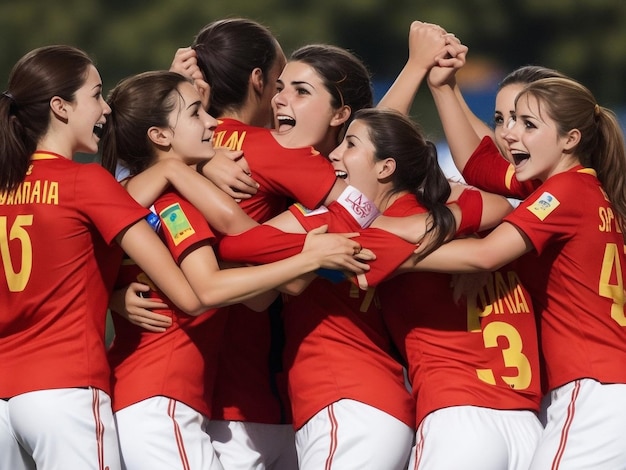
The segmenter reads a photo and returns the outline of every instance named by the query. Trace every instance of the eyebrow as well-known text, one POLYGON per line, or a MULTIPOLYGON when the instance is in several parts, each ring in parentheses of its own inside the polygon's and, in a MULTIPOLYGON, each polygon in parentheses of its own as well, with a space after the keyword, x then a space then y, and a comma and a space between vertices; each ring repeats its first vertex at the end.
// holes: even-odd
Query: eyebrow
POLYGON ((186 109, 189 109, 195 106, 201 106, 201 102, 202 101, 198 100, 194 102, 193 102, 189 105, 188 105, 186 109))
POLYGON ((353 134, 348 134, 344 137, 348 138, 352 138, 360 141, 361 142, 362 142, 360 138, 357 135, 353 134))
MULTIPOLYGON (((311 88, 315 88, 311 83, 304 81, 300 81, 294 80, 288 83, 292 85, 292 86, 303 85, 307 85, 311 87, 311 88)), ((284 84, 283 80, 279 78, 277 79, 277 83, 279 83, 284 84)))

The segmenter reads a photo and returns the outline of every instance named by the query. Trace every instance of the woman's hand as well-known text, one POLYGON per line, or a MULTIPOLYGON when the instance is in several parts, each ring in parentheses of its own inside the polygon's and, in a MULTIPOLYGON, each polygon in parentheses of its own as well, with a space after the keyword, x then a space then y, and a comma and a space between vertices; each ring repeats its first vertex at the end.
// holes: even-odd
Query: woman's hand
POLYGON ((151 310, 168 308, 170 307, 159 299, 141 297, 142 293, 150 292, 150 286, 138 282, 134 282, 124 288, 114 291, 111 297, 110 306, 111 310, 132 323, 149 331, 156 332, 164 332, 172 323, 172 319, 166 315, 155 313, 151 310))
POLYGON ((216 148, 216 154, 211 159, 202 169, 202 174, 212 181, 216 186, 236 200, 248 199, 257 192, 259 185, 251 176, 250 168, 241 151, 230 150, 226 148, 216 148))

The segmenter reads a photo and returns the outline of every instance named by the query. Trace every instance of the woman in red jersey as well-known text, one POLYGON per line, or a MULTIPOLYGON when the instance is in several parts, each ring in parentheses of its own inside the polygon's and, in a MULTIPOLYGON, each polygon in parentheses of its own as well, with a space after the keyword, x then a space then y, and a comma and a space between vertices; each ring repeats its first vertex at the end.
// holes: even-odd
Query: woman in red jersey
POLYGON ((2 313, 0 325, 0 467, 13 469, 32 468, 120 468, 118 445, 109 397, 110 378, 104 343, 105 316, 110 291, 124 248, 152 277, 153 281, 185 311, 200 313, 203 307, 165 247, 143 219, 147 213, 97 164, 78 164, 71 161, 76 152, 96 153, 101 132, 111 110, 101 96, 102 83, 96 68, 84 52, 70 46, 49 46, 34 50, 24 56, 13 68, 6 91, 0 95, 0 243, 3 265, 0 276, 2 313))
MULTIPOLYGON (((113 375, 113 406, 118 430, 122 460, 126 469, 185 465, 191 468, 223 468, 215 456, 208 436, 204 431, 210 412, 210 397, 215 370, 216 357, 225 319, 211 310, 198 317, 191 317, 167 304, 173 325, 162 334, 147 332, 115 316, 116 336, 109 354, 113 375)), ((112 91, 108 100, 112 110, 110 124, 103 135, 103 155, 109 162, 117 155, 123 155, 132 174, 138 174, 158 160, 175 159, 189 165, 213 155, 212 135, 217 122, 202 109, 200 97, 188 79, 174 72, 148 72, 124 80, 112 91)), ((267 290, 268 283, 275 287, 320 266, 339 264, 359 271, 366 266, 353 259, 354 252, 361 249, 357 243, 339 235, 325 234, 313 238, 315 256, 305 250, 297 256, 303 259, 289 258, 289 263, 220 270, 211 246, 215 237, 204 216, 174 190, 167 190, 154 202, 153 207, 161 222, 161 232, 169 249, 194 288, 201 292, 214 291, 213 306, 219 306, 241 301, 267 290)), ((234 216, 247 219, 249 225, 255 225, 228 195, 221 195, 230 202, 234 216)))
POLYGON ((421 268, 448 271, 471 271, 496 268, 528 252, 536 253, 535 259, 524 258, 521 263, 531 263, 521 274, 522 280, 533 296, 536 313, 540 319, 540 341, 547 374, 547 385, 551 395, 551 403, 547 411, 547 423, 532 464, 530 468, 620 468, 626 466, 626 453, 617 436, 623 434, 626 411, 622 397, 626 389, 626 380, 623 364, 626 359, 626 339, 624 301, 624 255, 623 222, 626 215, 626 196, 622 188, 626 165, 624 139, 614 114, 609 110, 598 105, 592 93, 576 81, 562 78, 547 78, 528 84, 516 98, 515 121, 504 137, 515 166, 515 179, 522 182, 537 178, 543 183, 485 239, 453 241, 425 259, 421 268))

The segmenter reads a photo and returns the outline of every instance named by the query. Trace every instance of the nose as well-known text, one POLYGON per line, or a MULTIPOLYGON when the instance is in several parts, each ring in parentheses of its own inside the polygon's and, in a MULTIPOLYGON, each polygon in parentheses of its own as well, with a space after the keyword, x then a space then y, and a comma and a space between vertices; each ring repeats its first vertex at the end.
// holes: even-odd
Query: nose
POLYGON ((510 142, 511 141, 516 140, 516 135, 515 131, 517 126, 517 122, 514 116, 510 116, 506 122, 504 126, 502 126, 501 135, 503 139, 510 142))
POLYGON ((280 90, 278 90, 272 98, 272 104, 277 107, 280 106, 284 106, 286 103, 286 94, 284 89, 280 90))
POLYGON ((329 153, 328 157, 331 162, 338 162, 342 160, 343 150, 343 146, 344 148, 343 142, 332 151, 329 153))
POLYGON ((108 115, 111 114, 112 109, 111 108, 107 102, 103 99, 102 102, 102 107, 103 113, 104 115, 108 115))
POLYGON ((204 123, 206 128, 213 130, 217 127, 218 121, 211 115, 204 111, 202 111, 205 115, 204 123))

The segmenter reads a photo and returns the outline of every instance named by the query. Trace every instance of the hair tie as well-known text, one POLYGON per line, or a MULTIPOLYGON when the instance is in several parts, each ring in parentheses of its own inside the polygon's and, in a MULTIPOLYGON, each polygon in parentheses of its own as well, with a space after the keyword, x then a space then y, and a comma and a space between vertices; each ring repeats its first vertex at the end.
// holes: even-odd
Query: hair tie
POLYGON ((3 93, 2 91, 2 95, 6 96, 11 101, 14 103, 15 103, 15 99, 13 95, 9 92, 8 91, 4 91, 3 93))

